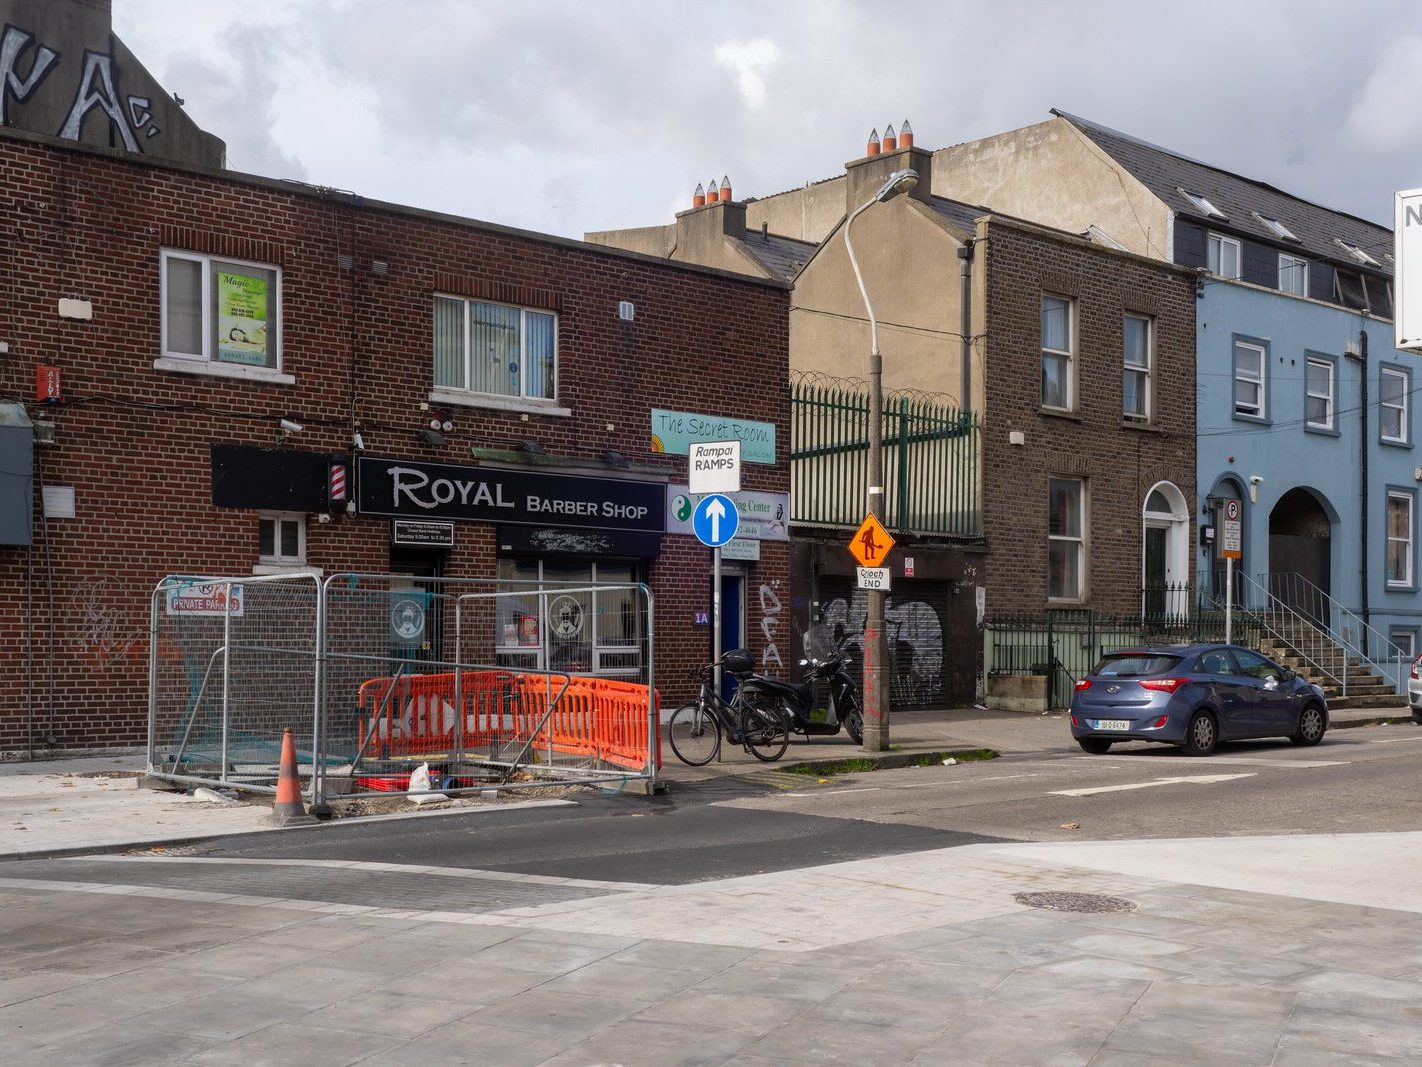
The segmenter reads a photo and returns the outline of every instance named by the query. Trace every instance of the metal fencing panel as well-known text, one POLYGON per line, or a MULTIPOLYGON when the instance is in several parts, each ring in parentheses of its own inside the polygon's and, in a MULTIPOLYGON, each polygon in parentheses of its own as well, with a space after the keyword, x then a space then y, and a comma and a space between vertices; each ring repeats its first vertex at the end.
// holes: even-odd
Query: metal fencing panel
POLYGON ((427 764, 436 787, 446 792, 655 777, 660 759, 654 684, 652 601, 649 589, 642 584, 424 578, 339 573, 325 580, 324 720, 321 789, 324 796, 407 792, 414 769, 427 764))
POLYGON ((259 792, 273 792, 284 729, 294 730, 299 760, 309 768, 319 751, 321 593, 318 576, 308 573, 232 578, 168 577, 153 590, 150 611, 150 672, 148 762, 152 774, 213 785, 232 785, 259 792))

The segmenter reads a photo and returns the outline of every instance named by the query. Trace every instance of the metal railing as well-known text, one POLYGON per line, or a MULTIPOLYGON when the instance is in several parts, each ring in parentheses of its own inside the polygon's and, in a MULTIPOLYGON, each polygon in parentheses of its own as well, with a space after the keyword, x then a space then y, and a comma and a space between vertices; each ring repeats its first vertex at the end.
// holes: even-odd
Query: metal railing
MULTIPOLYGON (((981 534, 979 490, 978 416, 923 398, 899 395, 885 398, 882 432, 885 485, 885 524, 895 531, 975 538, 981 534)), ((867 392, 850 385, 803 380, 791 384, 791 519, 805 525, 856 526, 862 518, 868 477, 869 403, 867 392)))
MULTIPOLYGON (((1283 618, 1286 611, 1292 613, 1292 625, 1318 657, 1336 665, 1333 671, 1323 671, 1346 688, 1350 657, 1358 661, 1352 672, 1356 676, 1361 668, 1370 670, 1399 693, 1404 693, 1412 658, 1397 650, 1390 639, 1301 574, 1294 572, 1267 572, 1259 575, 1257 582, 1242 575, 1244 587, 1266 613, 1283 618)), ((1288 636, 1280 635, 1280 640, 1288 640, 1288 636)))
MULTIPOLYGON (((1106 613, 1088 609, 1065 609, 989 616, 984 625, 984 669, 986 674, 1043 675, 1048 679, 1048 702, 1051 707, 1068 707, 1075 683, 1109 652, 1144 644, 1224 641, 1224 611, 1207 602, 1191 584, 1172 584, 1145 588, 1140 591, 1141 612, 1129 613, 1106 613)), ((1235 618, 1236 642, 1257 645, 1259 630, 1249 619, 1235 618)))

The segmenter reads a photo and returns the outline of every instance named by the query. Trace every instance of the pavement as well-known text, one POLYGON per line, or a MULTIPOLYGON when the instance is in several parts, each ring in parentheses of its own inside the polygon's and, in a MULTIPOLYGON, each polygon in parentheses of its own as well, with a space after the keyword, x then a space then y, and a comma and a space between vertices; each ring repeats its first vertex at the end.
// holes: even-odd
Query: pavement
MULTIPOLYGON (((0 1054, 7 1064, 387 1064, 574 1065, 969 1064, 1212 1065, 1412 1064, 1422 1059, 1422 832, 1140 841, 989 842, 680 883, 569 878, 515 871, 363 861, 204 854, 203 845, 149 852, 0 860, 0 1054)), ((79 770, 131 770, 115 758, 0 768, 4 840, 63 826, 67 841, 115 841, 142 828, 232 831, 207 820, 264 818, 262 808, 201 808, 79 770)), ((956 712, 895 720, 896 755, 985 747, 1008 753, 1070 748, 1062 717, 956 712)), ((731 759, 710 774, 776 774, 749 760, 731 759)), ((854 747, 821 742, 802 747, 816 755, 859 756, 854 747)))
MULTIPOLYGON (((59 757, 38 761, 0 763, 0 858, 81 853, 140 846, 179 845, 232 834, 277 831, 265 805, 204 800, 189 795, 134 788, 146 765, 141 752, 102 756, 59 757)), ((1029 714, 973 709, 900 712, 891 723, 892 749, 887 753, 868 755, 843 736, 793 741, 781 761, 766 765, 730 743, 723 746, 722 759, 702 768, 684 766, 666 747, 662 772, 670 788, 751 774, 764 781, 792 768, 868 758, 885 767, 984 749, 1004 754, 1073 748, 1064 713, 1029 714)), ((1332 728, 1414 728, 1406 708, 1356 708, 1332 712, 1332 728)), ((428 817, 473 810, 468 807, 420 810, 411 805, 410 817, 428 817)), ((508 796, 496 805, 482 805, 479 809, 501 810, 521 802, 508 796)), ((281 832, 311 832, 298 826, 281 832)))

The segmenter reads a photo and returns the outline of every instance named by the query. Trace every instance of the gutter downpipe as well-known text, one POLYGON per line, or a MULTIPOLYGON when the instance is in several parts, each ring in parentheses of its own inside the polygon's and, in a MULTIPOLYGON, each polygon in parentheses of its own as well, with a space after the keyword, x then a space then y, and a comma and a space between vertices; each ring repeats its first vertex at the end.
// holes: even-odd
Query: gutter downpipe
POLYGON ((1368 412, 1370 400, 1369 379, 1369 338, 1364 325, 1359 336, 1361 380, 1360 428, 1361 518, 1360 530, 1363 541, 1361 555, 1362 562, 1362 582, 1361 613, 1364 626, 1362 637, 1362 648, 1365 656, 1370 656, 1369 633, 1371 628, 1369 582, 1369 515, 1370 503, 1369 480, 1369 443, 1368 412))
POLYGON ((976 239, 970 237, 956 250, 960 263, 960 288, 961 378, 960 411, 965 413, 971 409, 971 297, 972 263, 976 239))
POLYGON ((1362 650, 1365 656, 1370 656, 1369 643, 1370 615, 1369 586, 1369 501, 1368 410, 1369 406, 1368 335, 1365 328, 1360 328, 1357 356, 1350 356, 1358 362, 1360 369, 1360 548, 1361 616, 1364 626, 1361 636, 1362 650))

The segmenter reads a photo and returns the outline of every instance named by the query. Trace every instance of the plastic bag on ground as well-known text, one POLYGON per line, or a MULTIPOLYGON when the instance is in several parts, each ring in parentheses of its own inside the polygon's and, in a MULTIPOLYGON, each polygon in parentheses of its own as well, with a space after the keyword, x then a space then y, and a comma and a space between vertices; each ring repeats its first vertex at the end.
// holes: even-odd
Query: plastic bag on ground
POLYGON ((420 804, 448 800, 445 794, 432 791, 428 763, 421 763, 411 775, 408 788, 410 794, 409 799, 416 804, 420 804))

